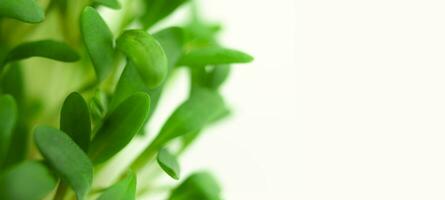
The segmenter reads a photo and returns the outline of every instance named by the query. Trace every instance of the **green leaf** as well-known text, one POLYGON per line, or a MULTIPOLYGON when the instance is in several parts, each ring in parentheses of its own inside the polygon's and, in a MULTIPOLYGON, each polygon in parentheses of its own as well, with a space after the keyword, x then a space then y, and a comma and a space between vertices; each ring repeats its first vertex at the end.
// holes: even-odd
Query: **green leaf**
POLYGON ((60 125, 60 129, 71 137, 84 152, 88 152, 90 142, 91 132, 91 122, 90 115, 87 104, 83 98, 79 93, 74 92, 69 95, 64 102, 61 112, 60 125))
POLYGON ((162 128, 158 136, 154 139, 153 144, 157 145, 162 146, 167 143, 171 140, 179 136, 202 129, 209 123, 213 121, 220 113, 225 111, 226 107, 222 97, 216 92, 206 89, 202 88, 193 91, 188 100, 181 104, 168 119, 162 128))
POLYGON ((124 179, 118 182, 112 186, 107 189, 97 200, 135 200, 136 198, 136 175, 132 172, 130 172, 128 176, 124 179))
POLYGON ((195 67, 191 68, 192 80, 192 90, 194 86, 195 87, 203 87, 215 90, 218 90, 222 84, 226 81, 229 75, 230 71, 230 66, 228 65, 217 65, 217 66, 195 67))
POLYGON ((5 68, 5 70, 2 76, 0 76, 0 92, 11 95, 16 99, 18 104, 23 101, 24 97, 24 89, 23 78, 23 74, 21 66, 17 63, 11 63, 9 67, 5 68))
POLYGON ((177 160, 176 157, 169 152, 165 149, 161 149, 158 153, 157 158, 158 163, 163 170, 170 176, 174 179, 178 180, 180 175, 180 168, 177 160))
MULTIPOLYGON (((110 104, 110 109, 113 110, 122 102, 133 94, 137 92, 144 92, 148 93, 148 89, 145 85, 142 79, 138 73, 135 67, 131 62, 127 62, 127 64, 121 76, 120 77, 118 84, 117 84, 115 92, 110 104)), ((153 100, 151 97, 151 103, 150 107, 152 107, 153 100)))
POLYGON ((135 66, 145 83, 148 88, 153 89, 161 85, 166 77, 168 72, 167 59, 164 51, 158 41, 152 36, 145 32, 141 30, 128 30, 123 33, 118 39, 116 44, 118 49, 124 53, 128 58, 135 66))
POLYGON ((3 0, 0 4, 0 17, 4 17, 13 18, 24 22, 33 23, 38 23, 43 21, 45 17, 43 9, 39 6, 36 0, 3 0))
POLYGON ((136 93, 121 103, 107 118, 93 140, 91 145, 89 154, 95 164, 101 163, 107 160, 124 148, 131 140, 136 133, 143 127, 144 123, 147 118, 150 107, 150 99, 148 95, 144 93, 136 93))
POLYGON ((60 61, 67 62, 74 62, 80 59, 79 55, 70 47, 64 43, 50 40, 40 40, 42 41, 37 41, 25 43, 18 46, 11 50, 6 58, 6 62, 9 62, 28 58, 33 57, 42 57, 60 61))
POLYGON ((115 9, 120 9, 121 7, 120 3, 116 0, 94 0, 93 2, 110 8, 115 9))
POLYGON ((203 88, 198 88, 192 92, 188 100, 187 100, 179 106, 167 120, 157 136, 152 142, 132 164, 131 167, 134 170, 138 170, 144 166, 154 155, 158 151, 173 139, 186 134, 203 129, 206 125, 210 123, 220 116, 223 111, 224 113, 227 109, 222 97, 217 92, 203 88))
POLYGON ((146 0, 144 1, 145 5, 144 13, 140 20, 146 29, 150 27, 159 21, 168 16, 180 6, 189 0, 167 0, 169 1, 163 0, 146 0))
POLYGON ((93 64, 95 68, 96 75, 99 80, 103 80, 109 73, 112 68, 114 54, 114 50, 113 43, 114 42, 112 34, 105 22, 94 8, 90 7, 86 7, 81 15, 80 21, 82 37, 88 53, 93 64))
POLYGON ((183 52, 184 40, 184 34, 182 29, 178 27, 171 27, 166 29, 165 29, 158 32, 153 35, 153 36, 161 45, 167 57, 168 63, 168 68, 171 69, 174 67, 181 56, 183 52))
POLYGON ((66 182, 71 186, 76 193, 77 199, 82 200, 86 199, 86 196, 91 186, 93 174, 93 167, 88 157, 72 139, 62 131, 46 126, 40 126, 35 129, 34 138, 38 148, 44 157, 61 177, 66 182))
POLYGON ((0 167, 5 161, 11 142, 13 130, 16 124, 18 116, 16 103, 13 97, 9 95, 3 95, 1 96, 0 97, 0 167))
MULTIPOLYGON (((172 71, 182 53, 184 44, 183 37, 183 32, 181 28, 175 27, 171 27, 154 34, 154 37, 158 40, 165 52, 167 57, 168 63, 168 74, 172 73, 172 71)), ((148 119, 150 120, 151 117, 154 113, 156 109, 164 89, 165 81, 160 87, 153 89, 149 90, 148 93, 151 98, 151 108, 148 119)))
POLYGON ((39 200, 43 199, 46 195, 52 191, 56 184, 56 180, 52 175, 49 169, 48 169, 41 163, 34 161, 26 161, 14 166, 3 173, 0 177, 0 199, 5 200, 39 200))
POLYGON ((212 175, 206 172, 199 172, 191 175, 182 183, 176 188, 172 191, 168 200, 189 200, 193 199, 200 200, 222 200, 220 193, 221 193, 221 189, 218 183, 212 175))
POLYGON ((206 47, 204 48, 200 48, 192 50, 184 55, 179 61, 178 65, 192 66, 220 65, 221 64, 245 63, 253 61, 253 57, 245 53, 236 50, 219 47, 206 47))

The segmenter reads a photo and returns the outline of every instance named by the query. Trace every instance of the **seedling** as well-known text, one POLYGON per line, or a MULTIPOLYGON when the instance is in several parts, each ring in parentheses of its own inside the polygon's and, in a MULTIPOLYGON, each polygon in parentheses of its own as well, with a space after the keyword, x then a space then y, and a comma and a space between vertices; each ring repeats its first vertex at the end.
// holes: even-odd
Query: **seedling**
POLYGON ((251 62, 253 58, 246 53, 225 47, 219 42, 217 36, 221 26, 208 23, 198 15, 196 3, 185 0, 125 0, 120 2, 116 0, 52 0, 46 1, 24 0, 0 0, 0 200, 39 200, 43 199, 66 200, 76 199, 123 200, 141 199, 147 193, 153 192, 156 182, 138 184, 138 179, 145 169, 154 169, 156 175, 170 176, 177 183, 168 187, 159 186, 170 200, 221 200, 221 190, 215 178, 207 172, 196 172, 187 177, 182 177, 179 158, 208 127, 227 116, 231 112, 219 90, 227 79, 232 65, 251 62), (108 175, 118 177, 103 188, 96 186, 97 176, 104 168, 110 168, 110 160, 125 148, 131 148, 131 141, 144 138, 163 93, 167 90, 166 83, 173 80, 172 75, 180 68, 187 69, 190 82, 189 97, 175 109, 159 131, 148 144, 133 160, 126 160, 128 167, 123 171, 116 170, 108 175), (189 9, 191 18, 188 22, 173 26, 160 22, 180 8, 189 9), (103 11, 107 9, 115 9, 109 17, 113 20, 104 20, 103 11))

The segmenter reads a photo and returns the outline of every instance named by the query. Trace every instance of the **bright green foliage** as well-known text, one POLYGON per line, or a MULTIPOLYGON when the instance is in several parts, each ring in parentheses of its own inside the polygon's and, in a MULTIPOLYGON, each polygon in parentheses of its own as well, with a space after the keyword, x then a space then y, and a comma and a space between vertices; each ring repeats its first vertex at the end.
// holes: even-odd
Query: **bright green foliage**
POLYGON ((93 64, 95 69, 96 75, 99 80, 103 80, 108 74, 111 70, 113 61, 114 51, 113 43, 114 43, 112 34, 108 27, 97 11, 90 7, 86 7, 83 12, 80 19, 80 23, 82 35, 83 40, 93 64))
POLYGON ((160 149, 158 153, 157 158, 158 163, 163 170, 170 176, 175 179, 178 180, 180 175, 180 168, 177 160, 175 156, 171 154, 168 150, 164 149, 160 149))
POLYGON ((67 62, 74 62, 79 60, 79 55, 70 47, 64 43, 51 40, 42 40, 40 41, 30 42, 22 44, 16 47, 10 51, 6 59, 6 62, 17 61, 17 60, 26 59, 32 57, 42 57, 60 61, 67 62))
POLYGON ((97 200, 136 200, 136 175, 132 172, 130 172, 126 178, 118 182, 110 187, 104 192, 102 194, 97 200))
POLYGON ((88 152, 90 142, 91 134, 91 124, 90 115, 87 104, 83 98, 79 93, 74 92, 69 95, 66 99, 63 105, 61 113, 60 125, 60 129, 67 134, 72 138, 74 142, 86 152, 88 152))
POLYGON ((144 12, 140 20, 143 24, 145 28, 151 27, 154 24, 167 16, 184 3, 188 1, 186 0, 144 0, 145 7, 144 12))
POLYGON ((148 116, 150 104, 150 99, 148 95, 143 93, 136 93, 121 103, 106 119, 91 143, 91 147, 89 154, 94 163, 101 163, 107 160, 117 153, 127 145, 138 131, 142 128, 144 123, 148 116))
POLYGON ((164 146, 168 144, 172 140, 176 138, 202 129, 226 111, 225 103, 220 95, 214 91, 203 88, 193 90, 189 98, 177 108, 167 120, 157 136, 147 148, 132 164, 132 168, 136 170, 142 168, 151 159, 155 152, 159 151, 164 146))
POLYGON ((152 36, 145 32, 141 30, 128 30, 119 37, 117 41, 117 48, 125 54, 128 58, 135 66, 145 83, 147 87, 152 89, 157 87, 163 82, 167 75, 168 70, 167 65, 167 59, 164 51, 158 41, 152 36))
POLYGON ((240 51, 224 47, 217 38, 222 28, 220 24, 206 22, 198 13, 198 6, 191 0, 90 0, 86 1, 64 0, 39 1, 35 0, 0 0, 0 200, 11 200, 92 200, 136 200, 161 188, 169 200, 221 200, 221 189, 213 176, 205 172, 196 172, 181 181, 180 157, 209 127, 227 117, 231 113, 221 93, 222 88, 237 64, 252 62, 252 56, 240 51), (169 105, 162 103, 163 94, 171 89, 169 84, 176 76, 187 76, 190 84, 187 98, 173 110, 156 134, 151 126, 159 117, 156 112, 158 105, 169 105), (157 24, 181 7, 189 9, 190 20, 183 24, 157 24), (176 186, 159 185, 155 180, 160 174, 182 182, 176 186), (110 165, 116 161, 128 166, 128 169, 119 170, 110 165), (104 174, 104 168, 111 171, 106 171, 107 179, 97 178, 97 173, 104 174), (148 167, 151 177, 140 176, 148 167), (27 59, 38 57, 47 59, 27 59), (171 192, 164 188, 174 188, 171 192), (130 171, 125 177, 125 171, 130 171))
POLYGON ((0 94, 0 167, 4 162, 11 142, 13 130, 17 120, 17 106, 12 96, 8 95, 5 95, 1 96, 0 94))
POLYGON ((168 200, 199 200, 221 200, 221 189, 218 184, 214 177, 210 174, 206 172, 198 172, 191 175, 182 183, 176 188, 172 192, 168 200))
POLYGON ((70 184, 70 185, 76 193, 78 199, 81 200, 85 199, 92 183, 93 171, 92 165, 86 154, 74 142, 68 135, 56 129, 44 126, 40 126, 36 128, 34 137, 38 148, 45 158, 57 172, 63 180, 70 184))
POLYGON ((195 49, 189 52, 182 57, 179 62, 179 65, 194 66, 200 66, 213 65, 224 64, 243 63, 247 63, 253 61, 253 57, 240 51, 225 48, 217 47, 207 47, 203 48, 195 49))
POLYGON ((0 17, 4 17, 13 18, 24 22, 33 23, 37 23, 43 21, 45 17, 43 9, 39 6, 36 0, 3 0, 0 4, 0 17))
POLYGON ((0 176, 0 199, 5 200, 40 200, 53 190, 56 184, 56 180, 49 169, 43 164, 39 162, 35 161, 25 161, 25 162, 18 164, 3 172, 0 176))

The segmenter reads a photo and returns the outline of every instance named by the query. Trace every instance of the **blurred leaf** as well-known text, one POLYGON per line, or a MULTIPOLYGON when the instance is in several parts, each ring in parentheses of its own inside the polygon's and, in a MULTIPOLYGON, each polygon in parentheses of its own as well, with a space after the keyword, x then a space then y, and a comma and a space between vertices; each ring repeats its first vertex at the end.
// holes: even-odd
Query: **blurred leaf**
POLYGON ((165 149, 161 149, 158 153, 157 158, 158 163, 163 170, 170 176, 174 179, 178 180, 180 175, 180 168, 177 160, 176 157, 169 152, 165 149))
POLYGON ((0 79, 0 90, 5 94, 9 94, 13 96, 17 104, 18 110, 18 116, 17 123, 13 132, 7 155, 6 161, 3 165, 3 167, 7 167, 16 164, 25 159, 26 154, 28 151, 28 146, 22 144, 28 144, 28 132, 29 134, 28 126, 26 121, 33 118, 34 114, 31 108, 27 103, 24 93, 24 89, 22 67, 16 62, 12 62, 6 69, 0 79))
POLYGON ((136 198, 136 176, 134 173, 130 172, 128 176, 124 179, 118 182, 107 189, 97 200, 135 200, 136 198))
POLYGON ((228 65, 217 65, 217 66, 195 67, 194 67, 190 69, 192 74, 192 88, 195 87, 203 87, 215 90, 218 90, 223 83, 225 82, 229 75, 230 71, 230 66, 228 65))
POLYGON ((90 142, 91 132, 91 122, 90 115, 87 104, 83 98, 79 93, 74 92, 69 95, 66 99, 63 105, 61 112, 60 125, 60 129, 71 137, 84 152, 88 152, 90 142))
POLYGON ((190 95, 189 99, 180 105, 168 119, 162 128, 158 136, 154 139, 153 144, 162 146, 167 143, 171 140, 179 136, 195 131, 202 129, 222 112, 226 110, 225 104, 222 97, 216 92, 206 89, 202 88, 196 90, 190 95))
POLYGON ((206 172, 199 172, 191 175, 182 183, 176 188, 172 191, 168 200, 209 200, 221 200, 222 198, 220 197, 221 189, 218 183, 213 176, 206 172))
POLYGON ((46 195, 52 191, 56 184, 56 180, 55 179, 47 168, 42 164, 38 162, 34 161, 26 161, 14 166, 1 174, 0 179, 0 199, 5 200, 39 200, 43 199, 46 195))
MULTIPOLYGON (((88 53, 93 64, 95 68, 96 75, 98 80, 103 80, 108 75, 112 68, 114 54, 114 50, 113 43, 114 42, 112 34, 107 25, 96 10, 90 7, 86 7, 81 15, 80 21, 82 37, 88 53)), ((102 1, 108 2, 104 0, 102 1)))
POLYGON ((182 29, 178 27, 169 27, 171 28, 164 29, 154 34, 153 36, 161 45, 167 57, 168 63, 168 68, 171 69, 176 63, 181 56, 183 51, 184 39, 184 34, 182 29))
POLYGON ((17 109, 17 105, 13 97, 9 95, 1 95, 0 98, 0 166, 5 162, 6 156, 11 143, 12 135, 14 127, 16 124, 18 116, 17 109))
MULTIPOLYGON (((145 85, 142 79, 138 73, 135 67, 131 62, 127 62, 127 64, 121 76, 120 77, 118 84, 117 84, 115 92, 110 104, 110 109, 113 110, 122 102, 133 94, 137 92, 144 92, 148 93, 148 89, 145 85)), ((152 106, 151 104, 150 107, 152 106)))
POLYGON ((21 66, 16 63, 11 63, 6 69, 4 73, 0 78, 0 92, 4 93, 5 94, 9 94, 13 96, 19 105, 23 101, 24 97, 24 95, 23 76, 21 66))
POLYGON ((153 154, 173 139, 178 137, 204 128, 207 124, 211 122, 223 112, 226 110, 225 104, 222 97, 216 92, 204 88, 193 90, 193 91, 188 100, 181 104, 166 121, 156 138, 152 142, 135 161, 131 165, 132 169, 137 170, 142 167, 152 158, 153 154))
POLYGON ((186 0, 144 0, 145 6, 144 13, 140 20, 143 25, 147 29, 159 21, 168 16, 180 6, 184 3, 188 1, 186 0))
MULTIPOLYGON (((172 73, 173 69, 182 53, 183 49, 183 32, 181 28, 175 27, 170 27, 154 34, 154 37, 158 40, 165 52, 167 57, 168 63, 168 74, 172 73)), ((148 120, 150 120, 156 109, 159 101, 164 89, 165 81, 161 86, 154 89, 148 90, 148 94, 150 95, 151 99, 151 107, 149 115, 148 120)))
POLYGON ((43 21, 45 17, 43 9, 39 6, 36 0, 3 0, 0 4, 0 17, 4 17, 13 18, 24 22, 33 23, 38 23, 43 21))
POLYGON ((64 43, 59 42, 50 40, 40 40, 42 41, 37 41, 24 43, 16 47, 10 51, 6 59, 6 62, 9 62, 28 58, 33 57, 43 57, 55 60, 66 62, 74 62, 80 59, 79 55, 70 47, 64 43))
POLYGON ((76 193, 78 200, 85 200, 92 183, 93 171, 93 166, 85 153, 75 143, 71 138, 62 131, 50 127, 42 126, 38 126, 35 131, 34 138, 38 148, 42 154, 64 181, 70 185, 76 193))
POLYGON ((118 49, 124 53, 128 58, 135 66, 145 83, 148 88, 153 89, 161 85, 165 79, 167 75, 168 71, 167 60, 165 53, 158 41, 152 36, 145 32, 141 30, 128 30, 123 33, 118 39, 116 44, 118 49))
POLYGON ((253 61, 253 57, 245 53, 236 50, 219 47, 206 47, 204 48, 194 49, 182 56, 178 64, 179 65, 192 66, 220 65, 221 64, 245 63, 253 61))
POLYGON ((100 4, 107 7, 114 9, 120 9, 121 7, 120 3, 116 0, 93 0, 94 3, 100 4))
POLYGON ((95 164, 101 163, 107 160, 124 148, 129 143, 133 137, 143 126, 148 114, 150 105, 150 99, 148 95, 144 93, 136 93, 124 101, 108 116, 91 143, 89 155, 95 164))

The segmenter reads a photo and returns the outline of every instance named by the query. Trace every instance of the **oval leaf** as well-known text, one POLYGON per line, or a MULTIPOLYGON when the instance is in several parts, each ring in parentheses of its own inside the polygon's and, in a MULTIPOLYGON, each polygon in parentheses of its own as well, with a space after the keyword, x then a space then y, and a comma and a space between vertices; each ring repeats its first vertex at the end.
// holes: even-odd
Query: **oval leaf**
POLYGON ((86 7, 83 12, 80 19, 81 31, 82 35, 87 51, 94 66, 96 74, 98 80, 103 80, 109 73, 111 69, 113 63, 114 51, 113 42, 113 37, 111 32, 105 22, 94 8, 86 7))
POLYGON ((3 173, 0 178, 0 199, 7 200, 39 200, 43 199, 46 195, 52 191, 56 184, 56 180, 51 174, 50 170, 46 168, 43 164, 35 161, 25 161, 9 169, 3 173))
POLYGON ((120 9, 121 7, 120 3, 116 0, 94 0, 93 2, 110 8, 115 9, 120 9))
POLYGON ((144 93, 137 93, 123 101, 108 117, 103 124, 94 138, 92 142, 89 154, 95 164, 101 163, 107 160, 124 148, 129 143, 133 137, 143 126, 148 115, 150 104, 150 99, 148 95, 144 93))
POLYGON ((42 40, 40 41, 30 42, 22 44, 16 47, 10 51, 6 59, 6 62, 14 61, 28 58, 33 57, 42 57, 60 61, 67 62, 74 62, 80 59, 79 55, 70 47, 64 43, 51 40, 42 40))
POLYGON ((135 174, 131 172, 126 178, 120 181, 109 188, 96 200, 135 200, 136 192, 136 176, 135 174))
POLYGON ((83 98, 79 93, 74 92, 69 95, 66 99, 61 110, 60 129, 67 134, 76 142, 78 146, 84 150, 84 152, 88 152, 90 142, 91 132, 91 122, 90 115, 87 104, 83 98))
POLYGON ((38 148, 45 158, 62 178, 66 182, 71 186, 76 193, 77 199, 82 200, 86 199, 86 195, 88 192, 92 183, 93 167, 87 156, 71 139, 68 135, 61 131, 50 127, 42 126, 38 126, 35 131, 34 138, 38 148))
POLYGON ((176 157, 169 152, 165 149, 161 149, 158 153, 157 158, 158 163, 163 170, 170 176, 174 179, 178 180, 180 175, 180 168, 177 160, 176 157))
POLYGON ((116 44, 118 49, 124 53, 135 66, 145 83, 148 88, 152 89, 160 86, 166 77, 168 72, 167 63, 167 59, 165 54, 161 46, 156 39, 147 33, 141 30, 128 30, 123 33, 118 39, 116 44))
POLYGON ((14 127, 17 121, 17 106, 15 101, 13 97, 9 95, 4 95, 0 96, 0 167, 5 161, 5 159, 9 148, 11 143, 12 135, 14 127))
POLYGON ((45 18, 43 9, 39 6, 36 0, 3 0, 0 4, 0 16, 3 17, 13 18, 21 21, 31 23, 35 23, 42 22, 45 18))
POLYGON ((245 53, 236 50, 219 47, 208 47, 202 48, 192 50, 181 57, 178 65, 193 66, 198 66, 215 65, 224 64, 243 63, 247 63, 253 61, 253 57, 245 53))
POLYGON ((222 200, 220 193, 221 193, 221 189, 218 183, 214 177, 210 174, 206 172, 199 172, 191 175, 182 183, 176 188, 172 191, 168 200, 189 200, 193 199, 200 200, 222 200))

